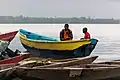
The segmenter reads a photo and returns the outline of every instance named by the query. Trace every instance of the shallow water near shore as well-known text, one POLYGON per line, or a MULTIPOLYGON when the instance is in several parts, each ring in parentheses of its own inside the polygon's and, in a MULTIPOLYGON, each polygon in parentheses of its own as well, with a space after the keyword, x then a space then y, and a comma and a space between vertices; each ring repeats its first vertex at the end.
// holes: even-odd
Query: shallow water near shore
MULTIPOLYGON (((120 59, 120 34, 119 32, 120 28, 120 24, 70 24, 70 28, 73 32, 74 35, 74 39, 79 39, 83 37, 82 29, 83 27, 87 27, 90 34, 91 34, 92 38, 95 38, 99 40, 99 41, 96 47, 92 53, 91 52, 91 56, 97 55, 98 56, 99 56, 97 60, 95 61, 97 62, 102 61, 106 61, 120 59)), ((3 33, 4 33, 16 30, 23 29, 37 33, 48 36, 58 38, 59 40, 59 33, 62 28, 63 28, 64 24, 0 24, 0 32, 3 33)), ((11 43, 9 47, 10 48, 14 50, 17 49, 22 50, 20 51, 25 51, 24 47, 22 46, 20 41, 19 39, 19 35, 18 33, 11 43)))

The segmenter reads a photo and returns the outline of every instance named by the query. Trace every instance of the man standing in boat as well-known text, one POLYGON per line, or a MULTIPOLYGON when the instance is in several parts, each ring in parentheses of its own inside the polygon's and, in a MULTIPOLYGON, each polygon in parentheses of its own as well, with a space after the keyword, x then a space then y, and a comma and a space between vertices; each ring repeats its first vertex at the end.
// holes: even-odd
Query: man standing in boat
POLYGON ((73 35, 71 29, 70 31, 69 26, 70 25, 66 24, 64 25, 64 29, 62 29, 62 31, 60 33, 60 39, 61 41, 72 40, 73 39, 73 35))

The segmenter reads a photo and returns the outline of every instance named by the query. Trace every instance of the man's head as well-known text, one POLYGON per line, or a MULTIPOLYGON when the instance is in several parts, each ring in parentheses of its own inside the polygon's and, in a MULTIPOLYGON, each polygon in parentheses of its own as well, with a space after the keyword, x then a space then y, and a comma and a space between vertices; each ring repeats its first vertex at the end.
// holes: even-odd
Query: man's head
POLYGON ((67 24, 65 24, 64 27, 65 29, 69 29, 69 25, 67 24))
POLYGON ((85 26, 83 29, 83 33, 86 33, 87 32, 87 28, 85 26))

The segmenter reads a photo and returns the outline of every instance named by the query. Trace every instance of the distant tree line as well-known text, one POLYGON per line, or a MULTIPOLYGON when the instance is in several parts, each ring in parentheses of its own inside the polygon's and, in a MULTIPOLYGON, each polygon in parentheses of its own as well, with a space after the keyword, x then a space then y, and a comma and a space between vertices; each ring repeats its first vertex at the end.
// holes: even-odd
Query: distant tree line
POLYGON ((47 18, 45 17, 25 17, 21 15, 19 16, 14 17, 12 16, 0 16, 0 23, 13 23, 11 24, 16 23, 20 23, 25 24, 29 23, 34 24, 61 24, 65 23, 76 24, 119 24, 120 22, 120 20, 114 19, 113 18, 109 19, 100 19, 96 18, 98 19, 93 19, 89 17, 88 18, 84 17, 77 18, 79 17, 66 18, 52 17, 47 18))

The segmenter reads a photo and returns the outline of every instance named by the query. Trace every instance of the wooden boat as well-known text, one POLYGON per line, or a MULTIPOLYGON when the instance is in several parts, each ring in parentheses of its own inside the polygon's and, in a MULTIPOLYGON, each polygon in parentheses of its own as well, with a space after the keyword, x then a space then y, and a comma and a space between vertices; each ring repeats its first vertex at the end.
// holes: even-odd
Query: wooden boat
MULTIPOLYGON (((33 67, 35 66, 36 67, 45 68, 58 67, 62 67, 69 66, 73 65, 71 66, 75 65, 79 64, 77 65, 82 64, 89 64, 93 62, 95 60, 97 60, 95 59, 99 56, 86 56, 88 57, 76 58, 67 59, 59 60, 48 60, 42 61, 44 60, 40 61, 42 60, 38 61, 37 59, 37 61, 33 61, 33 63, 31 64, 27 64, 33 67), (42 62, 43 65, 41 65, 42 62), (48 66, 48 64, 49 64, 49 65, 48 66), (37 65, 38 65, 38 66, 37 67, 37 65), (40 65, 42 66, 39 66, 40 65)), ((23 61, 23 63, 24 63, 24 62, 23 61)))
MULTIPOLYGON (((50 63, 45 63, 47 64, 43 63, 45 64, 41 63, 44 65, 40 65, 42 64, 38 62, 37 63, 36 65, 36 61, 34 61, 28 64, 26 64, 22 66, 17 68, 15 72, 15 74, 18 76, 16 77, 25 78, 27 77, 27 78, 31 76, 27 76, 31 71, 32 70, 28 71, 27 69, 29 68, 33 69, 34 72, 35 70, 37 75, 38 72, 36 70, 39 68, 44 68, 42 69, 47 68, 62 67, 71 66, 81 64, 81 65, 88 64, 92 63, 98 56, 89 57, 91 56, 88 57, 79 58, 65 59, 58 61, 53 61, 50 63)), ((22 63, 24 63, 23 61, 22 63)), ((42 75, 41 73, 40 75, 42 75)), ((34 76, 33 78, 35 78, 34 76)))
MULTIPOLYGON (((20 68, 21 67, 25 67, 25 66, 29 67, 27 66, 31 67, 38 66, 39 64, 39 67, 41 63, 38 63, 38 61, 36 65, 36 62, 37 61, 22 61, 18 63, 17 61, 17 63, 15 62, 16 63, 3 64, 0 65, 0 79, 4 79, 7 80, 5 79, 9 80, 13 78, 17 77, 19 76, 14 76, 14 77, 11 75, 16 75, 16 74, 15 70, 20 68)), ((64 63, 64 65, 65 66, 66 65, 72 65, 80 63, 81 64, 90 63, 94 61, 98 56, 93 56, 95 57, 89 57, 79 58, 67 59, 61 60, 57 61, 59 60, 56 61, 55 59, 54 63, 53 62, 48 64, 49 63, 43 64, 46 65, 50 65, 49 68, 50 66, 52 67, 54 66, 49 64, 53 64, 54 64, 59 62, 60 64, 60 62, 63 63, 63 64, 60 66, 63 66, 64 63)), ((23 76, 22 78, 24 78, 23 76)))
POLYGON ((65 80, 89 80, 87 79, 92 80, 111 80, 112 77, 112 80, 116 80, 117 77, 120 77, 120 66, 117 60, 117 62, 115 61, 111 61, 111 64, 106 63, 108 62, 104 63, 106 62, 87 64, 76 64, 70 65, 60 66, 44 67, 20 67, 16 70, 19 70, 17 71, 17 75, 23 74, 25 75, 21 75, 22 77, 20 78, 32 78, 44 80, 62 80, 60 79, 65 80))
POLYGON ((7 33, 3 34, 0 34, 0 51, 1 53, 5 51, 8 47, 10 43, 17 33, 19 31, 14 31, 12 32, 7 33))
POLYGON ((21 67, 17 70, 21 71, 19 70, 23 71, 21 72, 20 73, 30 77, 39 79, 43 80, 41 79, 46 80, 62 80, 60 79, 65 80, 89 80, 87 79, 94 80, 103 79, 112 78, 120 76, 120 67, 110 66, 93 67, 92 64, 90 67, 90 65, 88 66, 87 64, 87 67, 58 67, 54 68, 56 67, 52 68, 38 68, 40 67, 36 68, 38 67, 35 68, 21 67))
POLYGON ((21 68, 24 69, 24 73, 26 71, 27 73, 28 71, 27 76, 34 77, 38 79, 45 80, 62 80, 60 79, 65 80, 89 80, 87 79, 91 80, 95 80, 100 79, 110 78, 118 76, 120 76, 120 67, 110 67, 94 68, 36 68, 38 69, 32 68, 27 68, 23 67, 25 68, 21 68))
POLYGON ((8 58, 9 59, 0 60, 0 65, 3 64, 4 64, 17 63, 24 59, 29 57, 29 54, 27 53, 21 53, 17 56, 8 58))
POLYGON ((18 31, 14 31, 12 32, 1 34, 0 35, 0 40, 6 41, 10 41, 14 38, 18 31))
POLYGON ((72 40, 68 41, 59 41, 55 39, 50 38, 52 37, 47 37, 47 39, 43 37, 40 34, 40 36, 37 34, 31 32, 25 31, 27 30, 20 29, 19 31, 20 35, 20 39, 23 46, 31 53, 36 56, 45 57, 50 57, 57 58, 59 55, 59 58, 63 58, 64 56, 64 58, 73 57, 82 57, 90 55, 91 51, 92 52, 96 45, 98 41, 99 40, 94 39, 88 40, 74 40, 70 41, 72 40))

